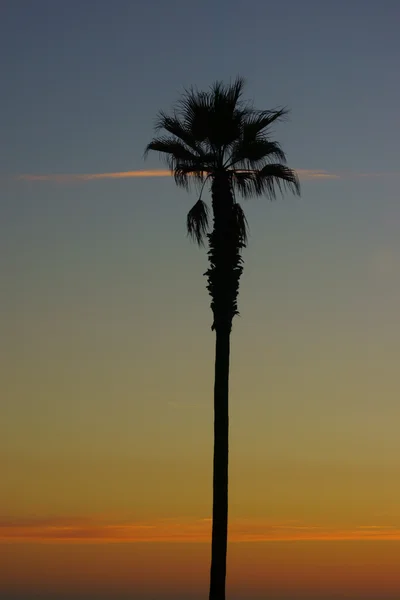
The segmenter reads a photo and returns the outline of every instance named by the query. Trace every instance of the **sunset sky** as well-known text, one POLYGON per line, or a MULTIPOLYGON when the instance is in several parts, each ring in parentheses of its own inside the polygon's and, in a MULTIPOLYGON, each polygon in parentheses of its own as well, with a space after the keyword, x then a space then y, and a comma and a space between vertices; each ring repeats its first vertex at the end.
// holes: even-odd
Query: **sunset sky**
POLYGON ((205 277, 206 254, 186 239, 185 218, 197 195, 177 189, 156 155, 142 161, 158 109, 168 110, 186 86, 206 88, 217 79, 228 81, 239 73, 247 79, 247 95, 260 108, 290 107, 290 119, 273 130, 302 181, 302 198, 288 196, 274 203, 259 198, 244 203, 251 234, 232 339, 230 490, 230 541, 228 561, 228 600, 397 600, 400 596, 400 338, 399 67, 399 0, 204 1, 162 0, 2 0, 0 11, 1 80, 0 113, 0 599, 11 600, 198 600, 207 598, 211 507, 213 338, 205 277))

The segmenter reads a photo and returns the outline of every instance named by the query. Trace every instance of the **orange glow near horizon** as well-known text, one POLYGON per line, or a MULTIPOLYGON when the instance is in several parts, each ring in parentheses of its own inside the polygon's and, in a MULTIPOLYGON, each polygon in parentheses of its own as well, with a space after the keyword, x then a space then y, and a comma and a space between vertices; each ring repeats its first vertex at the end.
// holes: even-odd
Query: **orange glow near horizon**
MULTIPOLYGON (((63 519, 38 519, 15 521, 11 520, 0 523, 0 543, 79 543, 101 544, 108 543, 200 543, 209 542, 211 535, 211 522, 210 518, 196 519, 159 519, 143 522, 109 522, 99 519, 63 519)), ((236 519, 231 522, 229 539, 231 543, 265 542, 330 541, 400 541, 400 528, 394 526, 376 525, 362 525, 355 527, 337 528, 303 524, 298 522, 280 523, 268 522, 264 520, 236 519)))
MULTIPOLYGON (((42 544, 0 545, 0 560, 4 592, 25 593, 32 589, 39 593, 53 593, 61 589, 66 594, 108 594, 116 596, 128 594, 132 597, 167 595, 201 597, 207 593, 210 546, 203 544, 133 544, 102 545, 94 544, 75 545, 61 544, 53 546, 42 544)), ((363 542, 319 542, 311 543, 303 541, 298 543, 280 542, 272 544, 232 544, 228 552, 228 569, 227 592, 230 597, 246 597, 246 593, 256 598, 270 595, 276 598, 319 597, 323 594, 354 594, 353 598, 395 598, 400 585, 398 565, 400 558, 400 545, 386 542, 370 544, 363 542)))

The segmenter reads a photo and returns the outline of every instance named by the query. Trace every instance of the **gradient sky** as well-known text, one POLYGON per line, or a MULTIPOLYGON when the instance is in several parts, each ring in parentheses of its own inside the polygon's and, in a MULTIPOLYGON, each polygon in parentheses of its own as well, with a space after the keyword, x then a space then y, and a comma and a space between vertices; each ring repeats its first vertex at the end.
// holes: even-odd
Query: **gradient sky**
POLYGON ((259 108, 291 107, 291 118, 274 130, 302 180, 302 199, 289 197, 272 204, 262 199, 245 202, 251 232, 240 296, 241 317, 234 322, 231 388, 231 519, 228 585, 230 600, 393 599, 400 598, 400 556, 399 317, 400 294, 399 115, 400 6, 397 0, 308 1, 206 1, 2 0, 0 11, 1 78, 0 117, 0 359, 0 597, 7 599, 162 600, 207 597, 211 491, 213 348, 209 302, 205 286, 206 255, 185 238, 185 215, 197 196, 177 189, 156 156, 143 163, 143 149, 150 139, 157 110, 170 108, 185 86, 206 87, 215 80, 244 75, 248 81, 247 93, 259 108))

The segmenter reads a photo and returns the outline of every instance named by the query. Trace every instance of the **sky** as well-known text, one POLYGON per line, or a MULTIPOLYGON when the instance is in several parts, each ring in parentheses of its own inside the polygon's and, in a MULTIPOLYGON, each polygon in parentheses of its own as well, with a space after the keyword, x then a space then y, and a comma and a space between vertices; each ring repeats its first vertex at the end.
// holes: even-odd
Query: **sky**
POLYGON ((213 344, 209 299, 205 287, 206 254, 186 238, 185 215, 198 197, 177 188, 156 155, 142 160, 159 109, 170 110, 186 86, 208 87, 213 81, 245 76, 247 97, 259 108, 290 107, 290 119, 273 129, 302 182, 302 198, 287 196, 272 204, 262 197, 244 202, 251 232, 232 337, 230 489, 230 534, 227 587, 229 600, 338 600, 393 600, 400 597, 400 419, 398 361, 400 346, 398 311, 400 297, 399 112, 400 7, 397 0, 313 0, 212 2, 96 0, 2 0, 0 11, 0 133, 0 597, 6 600, 126 600, 202 599, 207 595, 211 507, 213 344))

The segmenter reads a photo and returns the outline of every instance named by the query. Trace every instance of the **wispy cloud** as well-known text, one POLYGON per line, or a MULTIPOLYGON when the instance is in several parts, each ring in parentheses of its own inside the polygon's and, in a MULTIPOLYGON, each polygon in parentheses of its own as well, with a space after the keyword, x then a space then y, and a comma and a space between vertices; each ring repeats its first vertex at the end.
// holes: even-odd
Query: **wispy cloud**
POLYGON ((300 179, 304 180, 308 180, 335 179, 339 179, 342 177, 340 174, 323 170, 301 169, 295 169, 300 179))
MULTIPOLYGON (((194 543, 209 542, 211 534, 211 518, 189 519, 162 519, 145 522, 110 522, 104 519, 60 518, 52 519, 0 519, 0 543, 36 542, 45 543, 116 543, 185 542, 194 543)), ((391 540, 400 541, 400 528, 395 526, 363 525, 350 528, 336 528, 288 522, 276 523, 263 520, 232 519, 230 526, 230 541, 238 543, 247 542, 302 541, 391 540)))
MULTIPOLYGON (((86 182, 100 180, 142 178, 170 177, 172 173, 168 170, 154 169, 152 170, 139 170, 116 172, 93 173, 77 174, 22 174, 16 177, 17 180, 22 181, 39 182, 70 183, 86 182)), ((303 180, 340 179, 342 175, 335 173, 322 170, 304 169, 297 169, 298 176, 303 180)))
POLYGON ((375 530, 387 530, 387 529, 391 530, 395 529, 394 526, 390 525, 361 525, 357 528, 363 530, 370 530, 368 529, 375 530))
POLYGON ((165 177, 169 177, 171 174, 169 170, 137 170, 133 171, 113 172, 77 174, 23 174, 16 177, 19 181, 45 182, 66 183, 83 182, 96 180, 113 179, 142 178, 165 177))

